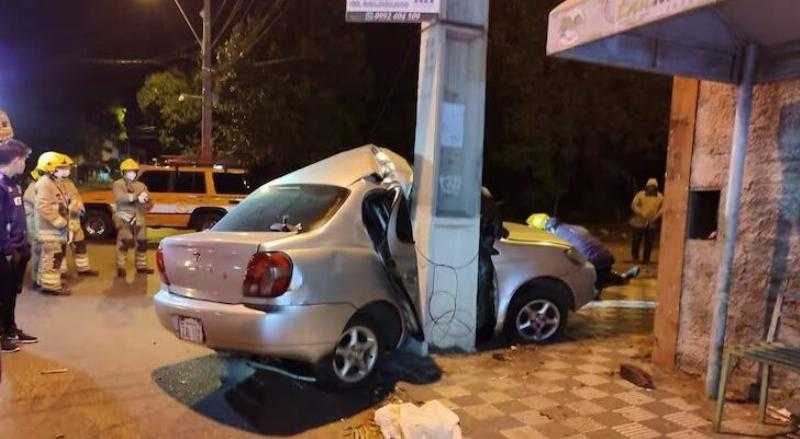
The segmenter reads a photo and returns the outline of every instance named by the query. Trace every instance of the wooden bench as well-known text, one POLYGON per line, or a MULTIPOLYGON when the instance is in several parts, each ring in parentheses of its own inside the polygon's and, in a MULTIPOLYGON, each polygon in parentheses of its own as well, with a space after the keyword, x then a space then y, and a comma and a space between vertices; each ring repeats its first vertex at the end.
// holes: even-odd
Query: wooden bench
POLYGON ((769 329, 767 334, 766 341, 751 345, 735 346, 725 349, 720 381, 718 390, 714 431, 719 432, 721 426, 727 381, 733 364, 733 356, 758 362, 761 378, 759 405, 759 422, 764 422, 766 412, 770 378, 773 367, 782 367, 800 374, 800 347, 789 346, 775 341, 778 327, 783 316, 784 307, 790 305, 796 306, 800 304, 800 294, 784 292, 779 294, 776 300, 772 315, 769 329))

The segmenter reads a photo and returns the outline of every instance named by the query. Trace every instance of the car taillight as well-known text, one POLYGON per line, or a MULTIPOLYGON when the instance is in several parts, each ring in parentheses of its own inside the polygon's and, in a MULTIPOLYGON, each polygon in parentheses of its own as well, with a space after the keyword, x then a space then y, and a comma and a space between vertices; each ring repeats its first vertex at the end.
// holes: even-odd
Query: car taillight
POLYGON ((272 298, 277 297, 285 293, 291 284, 293 264, 289 256, 281 252, 258 252, 250 260, 243 285, 243 295, 247 297, 255 297, 272 298))
POLYGON ((163 251, 160 247, 156 253, 156 262, 160 278, 163 283, 170 286, 170 282, 166 272, 165 261, 163 251))

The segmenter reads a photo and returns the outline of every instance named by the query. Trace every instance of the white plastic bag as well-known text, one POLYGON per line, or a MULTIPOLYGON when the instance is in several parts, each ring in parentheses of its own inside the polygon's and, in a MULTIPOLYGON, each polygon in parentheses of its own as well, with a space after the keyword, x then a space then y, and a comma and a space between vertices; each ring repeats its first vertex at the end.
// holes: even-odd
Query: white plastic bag
POLYGON ((459 419, 457 415, 438 401, 434 400, 426 403, 421 407, 409 403, 388 405, 376 411, 375 416, 375 422, 380 426, 384 439, 462 439, 462 434, 459 424, 459 419))

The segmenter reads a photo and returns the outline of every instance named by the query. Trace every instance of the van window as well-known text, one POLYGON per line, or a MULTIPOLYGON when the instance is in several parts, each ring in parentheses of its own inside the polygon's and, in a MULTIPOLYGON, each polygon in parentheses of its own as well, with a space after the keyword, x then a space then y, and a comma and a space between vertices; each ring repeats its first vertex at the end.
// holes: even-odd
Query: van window
POLYGON ((170 171, 144 171, 140 177, 139 180, 147 186, 149 192, 158 193, 164 193, 169 192, 170 171))
POLYGON ((250 193, 252 189, 245 175, 244 174, 222 173, 214 173, 213 177, 215 189, 217 194, 224 194, 245 195, 250 193))
POLYGON ((202 172, 189 172, 180 171, 175 175, 174 192, 181 193, 194 193, 201 194, 206 192, 205 179, 205 174, 202 172))

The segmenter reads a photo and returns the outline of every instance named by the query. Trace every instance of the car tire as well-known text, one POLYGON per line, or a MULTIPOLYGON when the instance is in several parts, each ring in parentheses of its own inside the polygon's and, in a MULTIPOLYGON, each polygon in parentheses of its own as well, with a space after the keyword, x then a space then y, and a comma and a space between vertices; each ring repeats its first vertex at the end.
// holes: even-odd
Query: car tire
POLYGON ((223 215, 218 213, 204 213, 196 216, 196 217, 193 221, 194 229, 199 232, 211 229, 214 225, 222 219, 223 215))
POLYGON ((350 321, 340 335, 334 351, 323 359, 317 366, 317 382, 324 387, 342 390, 361 387, 370 384, 383 356, 384 343, 382 335, 378 330, 378 325, 367 315, 356 315, 350 321))
POLYGON ((110 214, 103 210, 94 208, 96 209, 88 209, 84 217, 83 224, 84 232, 87 238, 95 240, 99 240, 108 239, 112 237, 115 231, 114 223, 110 214))
POLYGON ((534 285, 516 295, 512 301, 507 314, 505 326, 506 336, 513 342, 524 344, 535 343, 539 344, 548 343, 559 339, 562 335, 567 324, 569 308, 568 301, 563 292, 556 288, 546 285, 534 285))

